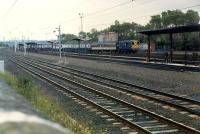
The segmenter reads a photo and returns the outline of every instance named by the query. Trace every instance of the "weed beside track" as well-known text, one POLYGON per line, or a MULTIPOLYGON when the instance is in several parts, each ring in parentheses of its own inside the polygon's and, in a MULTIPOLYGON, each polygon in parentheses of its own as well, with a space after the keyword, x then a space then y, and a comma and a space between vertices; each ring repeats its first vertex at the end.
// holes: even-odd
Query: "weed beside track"
POLYGON ((78 122, 69 116, 65 111, 61 105, 43 93, 37 86, 33 85, 32 79, 27 77, 21 76, 15 76, 7 72, 3 74, 1 72, 0 77, 1 78, 3 78, 6 82, 9 85, 14 89, 20 94, 23 96, 33 104, 33 106, 42 112, 46 115, 53 121, 54 121, 71 130, 75 133, 84 134, 88 134, 93 133, 92 127, 91 126, 87 126, 84 124, 80 122, 78 122))

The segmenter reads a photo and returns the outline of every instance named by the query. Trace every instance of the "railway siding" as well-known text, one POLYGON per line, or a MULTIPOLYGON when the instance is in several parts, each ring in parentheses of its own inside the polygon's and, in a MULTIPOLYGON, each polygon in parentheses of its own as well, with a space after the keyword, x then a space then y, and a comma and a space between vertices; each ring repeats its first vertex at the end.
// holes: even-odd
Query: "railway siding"
MULTIPOLYGON (((170 106, 184 110, 192 114, 200 115, 199 111, 200 107, 200 102, 195 100, 190 99, 174 95, 168 93, 162 92, 152 89, 146 88, 142 86, 136 85, 122 81, 115 79, 96 74, 92 74, 87 72, 79 71, 81 70, 76 70, 72 68, 55 65, 50 63, 38 60, 39 61, 33 60, 31 61, 34 62, 38 62, 37 65, 40 66, 46 67, 47 69, 51 69, 57 72, 58 73, 66 75, 70 78, 69 79, 75 80, 81 82, 85 81, 86 83, 87 81, 86 85, 90 85, 94 84, 94 88, 96 86, 101 86, 101 87, 97 89, 105 88, 117 91, 117 92, 124 93, 130 95, 137 95, 144 98, 159 102, 161 102, 170 106), (119 84, 116 86, 114 85, 119 84), (124 86, 126 85, 127 87, 124 86)), ((106 90, 103 91, 106 92, 106 90)))
MULTIPOLYGON (((55 76, 62 78, 64 78, 58 75, 55 76)), ((34 67, 39 69, 38 67, 34 66, 34 67)), ((97 92, 99 93, 99 91, 94 91, 97 92)), ((82 84, 81 86, 84 87, 82 84)), ((146 112, 148 113, 147 110, 146 112)), ((31 71, 30 69, 29 71, 31 71)), ((43 71, 45 71, 44 69, 43 71)), ((79 85, 80 86, 80 82, 79 85)), ((87 88, 89 88, 88 86, 87 88)), ((124 101, 123 103, 125 103, 124 101)), ((32 66, 33 66, 33 65, 32 64, 32 66)), ((41 70, 42 69, 40 69, 40 70, 41 70)), ((32 72, 33 74, 33 71, 32 72)), ((47 72, 47 71, 46 70, 46 72, 47 72)), ((52 74, 52 73, 51 72, 51 74, 52 74)), ((49 81, 49 80, 48 79, 48 81, 49 81)), ((69 81, 69 80, 68 79, 68 81, 69 81)), ((52 81, 51 80, 51 82, 52 82, 52 81)), ((91 89, 91 88, 90 87, 90 89, 91 89)), ((101 94, 102 94, 102 93, 101 92, 101 94)), ((140 110, 141 110, 141 109, 140 108, 140 110)), ((171 123, 172 123, 172 122, 171 121, 171 123)), ((135 125, 135 127, 136 127, 136 126, 135 125)), ((175 130, 174 129, 174 131, 175 131, 175 130)), ((164 131, 163 130, 163 132, 164 132, 164 131)))

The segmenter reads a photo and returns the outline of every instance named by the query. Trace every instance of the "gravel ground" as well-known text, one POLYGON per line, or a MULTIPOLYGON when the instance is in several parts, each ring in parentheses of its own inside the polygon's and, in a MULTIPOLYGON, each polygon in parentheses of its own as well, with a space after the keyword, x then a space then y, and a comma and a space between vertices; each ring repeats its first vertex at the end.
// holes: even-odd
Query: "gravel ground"
MULTIPOLYGON (((66 57, 68 58, 63 58, 64 64, 71 67, 95 73, 99 73, 105 75, 131 82, 135 84, 143 85, 144 86, 174 94, 186 96, 191 98, 194 99, 200 100, 200 83, 199 85, 200 77, 200 73, 198 72, 183 72, 173 71, 161 70, 149 68, 140 67, 132 65, 128 65, 99 61, 84 59, 72 58, 66 57)), ((34 57, 47 59, 54 63, 58 63, 58 57, 56 56, 45 55, 29 53, 28 55, 34 57)))
MULTIPOLYGON (((79 65, 81 68, 87 71, 92 72, 90 71, 97 73, 101 73, 105 75, 111 76, 128 81, 132 79, 135 79, 136 75, 140 78, 135 81, 131 81, 129 82, 141 84, 144 82, 143 85, 150 87, 155 87, 158 89, 163 88, 160 90, 164 90, 171 93, 177 92, 177 94, 181 94, 181 95, 185 94, 190 95, 191 93, 195 94, 198 93, 198 90, 187 92, 186 88, 182 88, 186 85, 180 85, 174 81, 171 81, 174 85, 171 84, 169 80, 166 79, 170 77, 169 75, 178 75, 178 78, 176 77, 172 79, 179 81, 188 81, 186 80, 188 75, 191 79, 193 74, 197 76, 200 73, 188 72, 181 72, 169 71, 157 70, 146 68, 141 68, 132 66, 122 65, 120 64, 116 65, 116 63, 111 63, 99 61, 87 60, 81 59, 67 58, 68 64, 66 65, 80 69, 79 65), (142 81, 142 79, 150 79, 150 75, 157 76, 155 75, 159 75, 162 74, 163 76, 156 79, 157 78, 153 78, 149 81, 153 81, 154 82, 142 81), (130 68, 134 69, 135 74, 133 74, 129 72, 129 75, 128 72, 132 69, 130 68), (114 65, 116 70, 112 70, 110 64, 114 64, 111 66, 113 67, 114 65), (103 70, 99 70, 100 66, 104 66, 103 70), (121 73, 115 71, 117 70, 121 70, 121 73), (123 68, 126 68, 130 70, 126 70, 123 68), (95 64, 92 67, 91 64, 95 64), (126 79, 128 78, 126 77, 130 78, 131 79, 126 79), (146 75, 147 73, 147 77, 145 77, 146 75), (141 70, 138 72, 136 71, 141 70), (152 73, 155 72, 156 70, 156 73, 152 73), (180 78, 179 80, 176 79, 180 78), (81 63, 78 62, 80 61, 81 63), (79 64, 77 65, 74 64, 79 64), (132 75, 133 77, 130 76, 132 75), (181 87, 178 86, 183 86, 181 87)), ((152 102, 149 102, 136 97, 137 98, 127 97, 126 95, 120 94, 117 92, 110 90, 101 87, 97 89, 102 90, 102 91, 115 96, 142 107, 157 113, 176 120, 176 121, 181 122, 190 126, 200 129, 199 118, 192 118, 183 114, 181 114, 175 110, 170 110, 173 108, 164 108, 158 104, 154 103, 152 106, 152 102)), ((48 58, 51 62, 56 63, 57 57, 53 56, 48 56, 48 58)), ((197 81, 194 82, 196 82, 195 86, 199 88, 197 81)), ((32 56, 37 56, 35 57, 42 56, 38 55, 32 54, 32 56)), ((42 55, 44 57, 47 58, 47 56, 42 55)), ((87 82, 88 86, 90 85, 87 82)), ((82 83, 84 83, 83 80, 82 83)), ((188 86, 187 84, 186 87, 188 86)))
MULTIPOLYGON (((71 134, 73 133, 68 130, 66 130, 57 124, 51 122, 47 116, 39 111, 33 107, 31 103, 27 101, 24 97, 20 95, 13 89, 9 86, 8 86, 4 80, 0 79, 0 134, 51 134, 71 134)), ((1 57, 0 55, 0 59, 4 59, 1 57)))
MULTIPOLYGON (((146 86, 147 87, 155 88, 160 90, 175 94, 183 95, 187 95, 187 97, 190 97, 194 99, 200 99, 199 97, 200 93, 199 88, 200 73, 196 72, 181 72, 161 70, 158 70, 147 68, 138 67, 119 64, 100 61, 89 60, 74 58, 66 58, 65 61, 66 66, 68 66, 79 69, 87 71, 96 73, 100 73, 104 75, 111 76, 120 79, 128 81, 134 83, 146 86)), ((116 93, 115 95, 121 98, 125 98, 130 102, 139 105, 156 112, 157 113, 163 114, 170 118, 176 118, 177 121, 183 122, 187 124, 197 128, 200 129, 200 124, 198 123, 199 119, 193 119, 193 122, 191 118, 179 114, 174 111, 163 109, 159 105, 152 105, 151 106, 149 102, 142 101, 141 99, 136 100, 132 100, 132 98, 126 98, 127 97, 120 94, 120 95, 116 93), (158 110, 161 109, 163 110, 158 110)), ((35 57, 47 59, 53 63, 62 64, 57 62, 58 58, 58 57, 54 56, 33 54, 28 54, 32 56, 30 57, 35 57)), ((110 91, 108 93, 112 94, 115 92, 110 91)), ((94 117, 94 113, 90 116, 94 117)), ((58 101, 62 101, 59 98, 58 101)), ((105 92, 109 90, 104 90, 105 92)), ((80 119, 80 117, 77 118, 80 119)), ((99 122, 98 120, 97 123, 99 122)))
MULTIPOLYGON (((7 60, 5 62, 5 67, 7 71, 11 72, 16 75, 23 75, 32 78, 34 83, 44 91, 46 95, 50 96, 53 99, 61 104, 65 109, 68 114, 73 118, 78 121, 93 127, 95 131, 94 133, 105 132, 109 133, 110 134, 123 134, 128 132, 125 130, 122 131, 119 127, 115 126, 112 125, 112 120, 111 122, 106 120, 107 119, 106 117, 102 118, 101 116, 105 114, 97 114, 96 111, 91 111, 91 109, 84 108, 86 107, 86 106, 79 104, 73 100, 69 97, 64 95, 56 90, 54 89, 58 89, 56 87, 40 79, 33 77, 31 77, 28 73, 24 72, 21 68, 19 68, 12 63, 7 60)), ((73 88, 69 85, 68 86, 69 88, 73 88)))
POLYGON ((95 89, 99 89, 98 90, 111 95, 117 97, 121 99, 129 102, 138 106, 140 106, 154 112, 165 116, 166 117, 171 118, 179 122, 181 122, 187 125, 194 127, 198 129, 200 129, 199 118, 194 118, 188 117, 191 115, 189 114, 180 114, 180 111, 174 110, 174 109, 170 107, 164 106, 155 102, 149 101, 147 101, 141 98, 136 96, 134 97, 128 95, 120 92, 117 92, 116 90, 109 88, 106 87, 98 84, 95 84, 89 81, 74 77, 74 76, 69 75, 65 75, 65 77, 70 78, 68 79, 74 80, 85 85, 92 87, 95 89), (168 108, 163 108, 166 107, 168 108))

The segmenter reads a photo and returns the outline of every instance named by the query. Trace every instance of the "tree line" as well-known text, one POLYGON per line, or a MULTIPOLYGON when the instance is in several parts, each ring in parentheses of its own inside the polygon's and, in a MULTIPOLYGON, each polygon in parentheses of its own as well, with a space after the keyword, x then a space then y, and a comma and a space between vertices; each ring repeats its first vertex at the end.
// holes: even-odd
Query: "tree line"
MULTIPOLYGON (((97 37, 99 33, 104 32, 114 32, 118 33, 119 37, 119 40, 124 40, 137 39, 144 43, 147 41, 146 37, 140 34, 138 34, 139 31, 152 29, 156 29, 186 25, 199 24, 200 18, 198 12, 193 10, 189 10, 185 13, 180 10, 169 10, 153 16, 152 15, 150 20, 145 26, 138 24, 134 22, 130 23, 128 22, 120 23, 117 19, 114 23, 114 24, 103 30, 99 31, 94 28, 89 32, 81 32, 80 31, 79 36, 83 38, 91 38, 90 42, 97 42, 98 38, 97 37)), ((189 33, 177 34, 173 35, 175 45, 174 48, 176 50, 184 50, 184 44, 186 44, 188 50, 196 50, 196 51, 200 50, 200 33, 196 32, 197 33, 189 33)), ((158 46, 161 45, 169 45, 169 39, 168 35, 157 35, 152 37, 152 41, 156 43, 158 46)), ((77 36, 72 34, 63 34, 62 37, 62 42, 65 43, 70 41, 75 38, 77 38, 77 36)))

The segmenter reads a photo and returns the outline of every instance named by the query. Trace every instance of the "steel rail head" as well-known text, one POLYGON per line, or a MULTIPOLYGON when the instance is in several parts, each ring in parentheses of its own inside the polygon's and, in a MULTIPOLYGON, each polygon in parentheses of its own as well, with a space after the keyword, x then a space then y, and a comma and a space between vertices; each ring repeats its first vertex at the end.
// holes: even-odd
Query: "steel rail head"
MULTIPOLYGON (((156 98, 148 95, 136 92, 133 91, 123 87, 113 85, 109 83, 106 83, 106 82, 95 79, 90 78, 82 76, 72 72, 67 72, 61 69, 57 68, 57 70, 62 71, 64 73, 68 73, 76 76, 79 77, 81 76, 82 77, 85 79, 92 80, 93 82, 95 81, 97 82, 111 87, 117 89, 124 91, 128 93, 134 94, 139 96, 144 97, 148 99, 149 99, 159 102, 166 104, 170 106, 184 110, 192 114, 200 115, 200 112, 199 111, 195 111, 189 108, 181 106, 182 105, 175 104, 159 99, 156 98)), ((49 67, 53 67, 45 64, 41 64, 41 61, 40 63, 41 65, 49 67)), ((38 62, 34 63, 37 64, 37 63, 38 62)))
MULTIPOLYGON (((103 95, 108 98, 113 99, 121 103, 122 103, 130 108, 134 108, 132 109, 140 111, 157 119, 161 121, 163 121, 167 123, 169 123, 176 127, 180 128, 187 131, 191 131, 195 133, 200 133, 200 131, 193 128, 189 127, 185 125, 172 120, 157 114, 142 108, 137 106, 124 101, 109 95, 102 92, 101 92, 89 87, 77 82, 74 82, 75 84, 88 89, 91 90, 95 91, 95 92, 100 94, 103 95)), ((32 65, 27 63, 24 63, 32 66, 35 66, 33 67, 37 68, 53 75, 57 76, 61 78, 72 82, 72 80, 70 80, 64 77, 54 73, 48 71, 44 69, 40 68, 37 66, 32 65)), ((20 61, 23 62, 25 61, 20 61)))
POLYGON ((153 133, 148 130, 140 126, 135 123, 131 122, 128 120, 116 114, 109 110, 86 98, 85 97, 78 94, 77 93, 70 90, 64 86, 63 86, 60 84, 36 72, 18 63, 13 60, 10 60, 13 62, 23 68, 27 70, 35 75, 40 77, 41 78, 42 78, 51 83, 61 88, 80 99, 89 103, 97 108, 102 111, 105 112, 111 116, 118 119, 120 121, 125 124, 129 126, 130 128, 135 129, 143 133, 150 134, 151 134, 153 133))
POLYGON ((98 77, 109 80, 115 82, 123 84, 129 86, 137 88, 141 90, 145 90, 150 91, 156 93, 157 93, 171 97, 176 98, 181 100, 190 102, 195 104, 200 105, 200 101, 194 100, 192 99, 179 96, 164 92, 159 91, 154 89, 149 88, 139 85, 138 85, 125 81, 110 77, 105 76, 98 74, 88 72, 79 70, 69 67, 57 65, 51 63, 45 62, 47 61, 42 61, 38 59, 38 61, 53 65, 53 66, 57 66, 71 70, 82 73, 97 77, 98 77))

